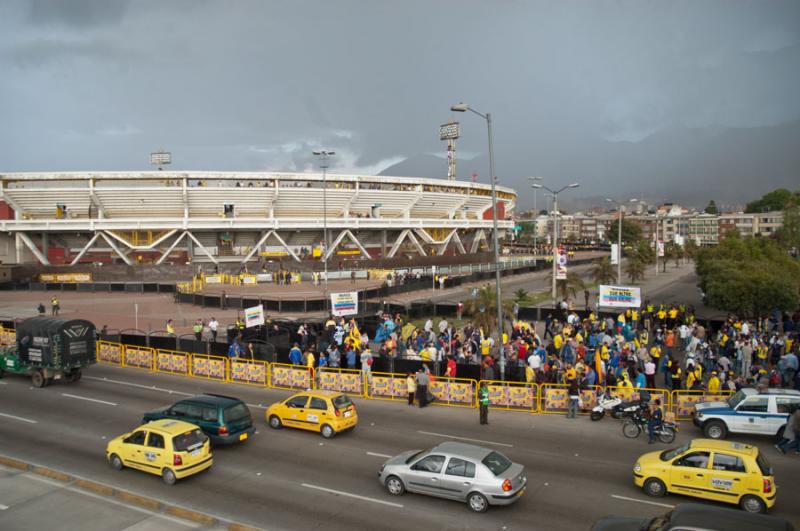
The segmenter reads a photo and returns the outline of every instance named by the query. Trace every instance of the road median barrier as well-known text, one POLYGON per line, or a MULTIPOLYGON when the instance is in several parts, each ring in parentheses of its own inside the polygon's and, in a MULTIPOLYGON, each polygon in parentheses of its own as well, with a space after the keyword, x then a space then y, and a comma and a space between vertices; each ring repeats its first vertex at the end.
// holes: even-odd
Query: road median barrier
POLYGON ((232 531, 255 531, 259 529, 213 516, 188 508, 163 502, 157 499, 127 491, 116 487, 29 462, 6 456, 0 454, 0 465, 9 467, 43 476, 63 483, 67 487, 80 490, 148 510, 152 512, 167 515, 203 525, 209 527, 226 527, 232 531))

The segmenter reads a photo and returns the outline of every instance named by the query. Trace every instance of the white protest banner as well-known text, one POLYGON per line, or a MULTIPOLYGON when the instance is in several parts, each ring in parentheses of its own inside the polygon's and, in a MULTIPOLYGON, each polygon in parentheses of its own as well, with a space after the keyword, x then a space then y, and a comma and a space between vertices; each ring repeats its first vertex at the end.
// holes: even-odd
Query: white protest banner
POLYGON ((612 286, 610 285, 599 285, 599 299, 598 306, 605 307, 637 308, 641 306, 641 293, 639 287, 612 286))
POLYGON ((339 316, 354 315, 358 313, 358 292, 346 292, 342 293, 331 293, 331 310, 332 315, 339 316))
POLYGON ((665 255, 665 245, 663 241, 658 241, 657 244, 657 256, 660 257, 664 257, 665 255))
POLYGON ((244 309, 245 315, 245 324, 247 328, 248 328, 265 324, 263 305, 260 305, 244 309))
POLYGON ((614 265, 618 264, 619 256, 619 247, 616 243, 612 243, 611 246, 611 251, 610 262, 613 266, 614 265))

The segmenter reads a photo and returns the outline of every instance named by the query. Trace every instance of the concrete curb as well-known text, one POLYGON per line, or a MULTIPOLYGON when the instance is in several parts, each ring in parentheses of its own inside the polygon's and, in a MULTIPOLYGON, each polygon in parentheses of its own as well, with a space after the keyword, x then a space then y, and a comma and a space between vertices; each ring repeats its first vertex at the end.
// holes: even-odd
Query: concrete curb
POLYGON ((163 502, 159 500, 127 491, 108 485, 32 463, 2 455, 0 455, 0 465, 28 472, 61 482, 69 486, 119 501, 129 505, 137 506, 150 511, 160 513, 209 527, 225 528, 231 531, 259 531, 256 528, 233 522, 184 507, 163 502))

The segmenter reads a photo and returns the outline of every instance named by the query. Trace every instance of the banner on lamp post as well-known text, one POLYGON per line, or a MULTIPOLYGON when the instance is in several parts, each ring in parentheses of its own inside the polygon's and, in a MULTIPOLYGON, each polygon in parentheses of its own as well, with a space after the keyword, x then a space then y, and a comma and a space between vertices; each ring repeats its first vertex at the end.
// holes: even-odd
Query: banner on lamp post
POLYGON ((658 257, 664 257, 665 255, 665 249, 664 242, 662 241, 658 241, 657 244, 657 253, 658 257))
POLYGON ((602 307, 625 308, 637 308, 641 306, 641 291, 639 287, 633 287, 606 285, 599 285, 599 295, 598 306, 602 307))
POLYGON ((611 247, 611 251, 610 262, 613 266, 619 263, 619 248, 618 244, 612 242, 611 247))
POLYGON ((345 292, 341 293, 331 293, 331 311, 332 315, 339 316, 354 315, 358 313, 358 292, 345 292))
POLYGON ((567 254, 565 248, 559 248, 557 251, 555 259, 556 259, 556 280, 566 280, 567 276, 567 254))

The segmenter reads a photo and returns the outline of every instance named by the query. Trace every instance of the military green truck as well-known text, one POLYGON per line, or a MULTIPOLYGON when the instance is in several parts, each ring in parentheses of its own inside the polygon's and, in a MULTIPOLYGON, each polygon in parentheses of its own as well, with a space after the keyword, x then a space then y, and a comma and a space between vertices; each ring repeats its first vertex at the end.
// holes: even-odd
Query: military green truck
POLYGON ((45 317, 33 317, 18 323, 16 327, 16 341, 14 345, 0 348, 0 377, 7 373, 30 376, 34 387, 40 388, 49 385, 57 379, 70 383, 80 380, 83 370, 96 362, 95 325, 89 321, 76 319, 67 320, 45 317))

